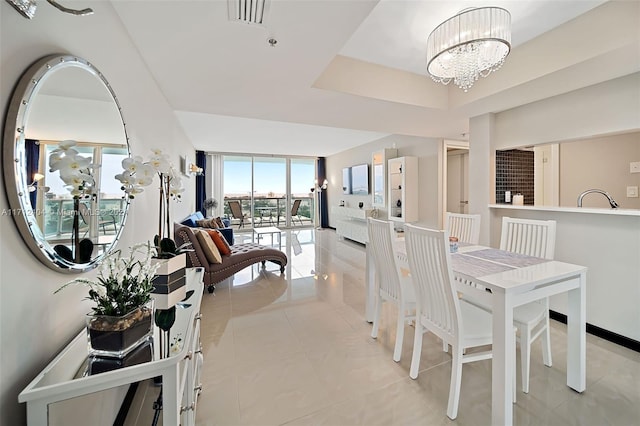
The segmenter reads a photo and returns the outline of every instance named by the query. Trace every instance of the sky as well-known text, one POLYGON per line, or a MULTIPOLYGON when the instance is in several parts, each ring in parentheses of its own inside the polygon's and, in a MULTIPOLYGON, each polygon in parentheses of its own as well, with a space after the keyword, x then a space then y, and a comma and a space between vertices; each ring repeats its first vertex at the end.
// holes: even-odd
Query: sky
MULTIPOLYGON (((254 190, 256 194, 267 194, 271 192, 283 195, 286 191, 286 162, 285 158, 255 157, 254 166, 255 173, 254 182, 254 190)), ((237 157, 225 156, 224 167, 224 194, 249 194, 251 190, 251 157, 237 157)), ((307 195, 314 185, 315 175, 315 159, 297 159, 291 159, 291 189, 293 195, 307 195)))

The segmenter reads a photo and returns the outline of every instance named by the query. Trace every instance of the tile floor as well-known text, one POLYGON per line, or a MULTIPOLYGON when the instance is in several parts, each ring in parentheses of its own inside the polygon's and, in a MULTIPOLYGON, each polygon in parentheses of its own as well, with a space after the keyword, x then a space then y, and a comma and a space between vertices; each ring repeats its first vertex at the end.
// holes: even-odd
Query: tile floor
MULTIPOLYGON (((205 357, 202 377, 203 389, 197 408, 197 425, 383 425, 489 425, 491 361, 476 362, 464 366, 458 419, 453 422, 445 417, 451 364, 449 355, 442 352, 440 342, 431 335, 425 335, 420 374, 415 382, 408 377, 414 329, 407 324, 402 360, 396 364, 392 359, 395 328, 395 308, 385 304, 378 340, 370 337, 371 325, 364 321, 364 272, 365 254, 362 246, 338 239, 332 230, 300 230, 283 234, 283 248, 291 259, 283 278, 276 266, 267 264, 266 271, 258 266, 244 270, 227 283, 218 286, 214 295, 204 293, 202 307, 203 319, 201 336, 205 357)), ((530 394, 519 391, 514 409, 516 425, 640 425, 640 354, 592 336, 587 336, 587 390, 581 395, 566 387, 566 332, 563 324, 552 321, 553 368, 542 365, 539 341, 533 347, 530 394)))

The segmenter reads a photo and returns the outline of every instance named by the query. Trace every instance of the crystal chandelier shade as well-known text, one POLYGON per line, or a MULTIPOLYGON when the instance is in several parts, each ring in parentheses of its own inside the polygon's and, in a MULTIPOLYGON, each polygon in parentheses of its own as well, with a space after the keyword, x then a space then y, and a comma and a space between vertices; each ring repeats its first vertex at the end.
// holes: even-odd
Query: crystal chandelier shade
POLYGON ((493 7, 466 9, 439 25, 429 36, 427 42, 427 70, 434 81, 447 85, 452 81, 460 88, 466 92, 480 76, 485 77, 501 67, 511 48, 511 17, 509 12, 503 8, 493 7))

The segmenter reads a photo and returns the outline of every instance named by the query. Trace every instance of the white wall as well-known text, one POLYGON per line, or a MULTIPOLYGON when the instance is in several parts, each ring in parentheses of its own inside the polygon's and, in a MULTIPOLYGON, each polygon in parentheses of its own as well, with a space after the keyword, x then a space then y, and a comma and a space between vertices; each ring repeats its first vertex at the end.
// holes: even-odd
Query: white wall
MULTIPOLYGON (((94 64, 107 78, 119 99, 127 125, 133 153, 148 156, 150 148, 157 147, 166 151, 177 166, 179 155, 194 149, 177 123, 171 109, 130 41, 110 3, 98 1, 90 2, 96 14, 86 17, 76 17, 59 12, 45 2, 39 2, 36 17, 32 20, 23 19, 8 3, 1 1, 0 6, 0 100, 2 110, 6 111, 13 87, 29 65, 41 57, 55 53, 69 53, 81 56, 94 64)), ((89 305, 81 301, 87 293, 82 288, 70 288, 54 296, 53 291, 72 277, 57 273, 35 260, 19 235, 12 219, 4 214, 0 219, 0 396, 0 424, 12 425, 25 424, 25 407, 17 402, 17 395, 57 353, 74 336, 82 329, 85 313, 89 311, 89 305)), ((156 194, 150 187, 133 202, 119 247, 126 247, 134 243, 150 239, 154 236, 157 220, 156 194)), ((194 209, 194 179, 185 179, 186 190, 183 202, 174 206, 173 218, 180 219, 194 209)), ((9 209, 5 195, 0 200, 0 212, 9 209)))
MULTIPOLYGON (((557 220, 556 259, 589 267, 587 282, 587 322, 633 339, 640 340, 640 262, 640 220, 636 217, 622 217, 605 215, 496 209, 492 211, 487 205, 495 201, 495 150, 563 140, 582 139, 610 133, 627 132, 640 128, 640 74, 635 74, 495 114, 475 117, 470 121, 470 210, 482 212, 482 223, 489 223, 489 227, 482 227, 481 242, 498 247, 502 216, 524 217, 539 219, 552 219, 557 220)), ((564 298, 559 296, 552 299, 552 308, 566 314, 564 298)))
MULTIPOLYGON (((348 167, 359 164, 367 163, 371 165, 374 151, 395 146, 398 150, 398 156, 415 156, 419 158, 419 222, 428 226, 437 227, 439 215, 437 202, 438 196, 438 148, 441 143, 441 139, 426 138, 397 135, 391 135, 370 143, 327 157, 327 178, 329 182, 328 193, 329 219, 329 225, 335 228, 335 219, 331 214, 331 206, 337 206, 341 200, 345 200, 348 207, 357 207, 359 202, 364 202, 365 207, 371 207, 372 201, 372 195, 361 196, 353 195, 346 195, 342 193, 342 169, 348 167)), ((380 209, 380 218, 387 218, 388 213, 387 209, 380 209)), ((370 176, 372 171, 370 166, 370 176)))

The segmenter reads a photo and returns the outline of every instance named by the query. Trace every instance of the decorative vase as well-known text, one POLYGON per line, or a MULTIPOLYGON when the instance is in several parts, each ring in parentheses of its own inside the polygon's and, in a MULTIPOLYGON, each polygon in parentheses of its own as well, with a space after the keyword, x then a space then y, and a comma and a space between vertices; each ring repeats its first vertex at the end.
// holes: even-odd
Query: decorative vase
POLYGON ((153 287, 152 296, 155 301, 155 305, 156 309, 169 309, 186 297, 186 279, 185 275, 186 265, 186 254, 183 253, 170 259, 152 259, 153 264, 158 262, 159 266, 156 271, 155 276, 152 280, 153 287))
POLYGON ((86 326, 89 349, 89 354, 93 356, 116 358, 122 358, 152 336, 154 320, 154 300, 152 299, 145 304, 122 316, 96 315, 91 313, 86 315, 86 326))

